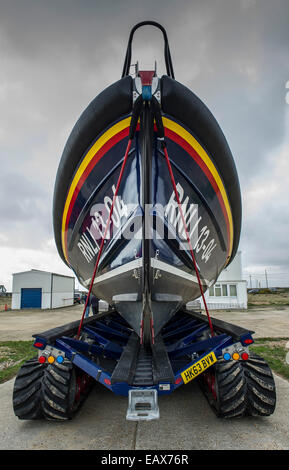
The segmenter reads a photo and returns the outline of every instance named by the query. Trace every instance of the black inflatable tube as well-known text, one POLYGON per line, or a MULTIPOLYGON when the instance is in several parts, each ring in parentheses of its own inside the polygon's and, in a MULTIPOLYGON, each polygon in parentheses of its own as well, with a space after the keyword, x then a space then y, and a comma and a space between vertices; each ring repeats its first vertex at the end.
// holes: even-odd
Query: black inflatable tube
POLYGON ((113 122, 130 113, 132 109, 132 78, 127 76, 108 87, 95 98, 93 100, 84 111, 76 123, 66 143, 59 165, 55 182, 53 202, 53 224, 55 241, 59 254, 64 262, 67 263, 62 250, 61 233, 62 218, 67 192, 73 176, 83 157, 87 150, 101 133, 113 122))
MULTIPOLYGON (((59 254, 67 265, 62 249, 61 234, 62 217, 68 189, 74 174, 81 161, 83 156, 99 135, 112 123, 132 111, 132 80, 131 76, 126 76, 107 88, 95 98, 83 112, 74 127, 66 143, 60 162, 55 183, 53 203, 53 222, 55 241, 59 254)), ((162 111, 179 121, 190 129, 212 158, 223 180, 228 196, 232 211, 234 230, 233 250, 230 261, 232 261, 238 249, 241 227, 241 219, 242 213, 240 187, 235 164, 230 149, 223 133, 215 118, 206 106, 196 95, 183 85, 168 76, 162 76, 161 81, 162 111)))
POLYGON ((225 137, 219 125, 213 115, 202 101, 189 89, 175 80, 167 76, 162 76, 161 83, 162 111, 179 121, 190 129, 199 142, 206 150, 214 162, 217 169, 223 180, 231 207, 234 230, 234 235, 232 252, 230 262, 234 259, 238 248, 240 236, 241 228, 242 209, 240 188, 238 176, 234 160, 225 137))

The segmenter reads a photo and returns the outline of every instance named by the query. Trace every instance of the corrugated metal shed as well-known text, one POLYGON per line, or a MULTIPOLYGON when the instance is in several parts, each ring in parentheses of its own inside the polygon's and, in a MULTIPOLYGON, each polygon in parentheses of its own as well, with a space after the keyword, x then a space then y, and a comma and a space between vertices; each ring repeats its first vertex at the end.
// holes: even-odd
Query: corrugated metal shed
POLYGON ((74 301, 74 295, 75 279, 74 277, 33 269, 27 271, 13 274, 12 301, 12 309, 35 308, 50 309, 73 305, 74 301))

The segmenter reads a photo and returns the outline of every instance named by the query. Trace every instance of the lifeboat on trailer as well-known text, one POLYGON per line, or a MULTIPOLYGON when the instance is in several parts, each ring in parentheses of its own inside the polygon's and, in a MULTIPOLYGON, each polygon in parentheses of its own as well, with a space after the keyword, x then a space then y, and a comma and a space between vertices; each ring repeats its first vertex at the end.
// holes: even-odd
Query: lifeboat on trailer
POLYGON ((204 293, 217 279, 221 272, 234 259, 239 243, 241 223, 241 201, 239 181, 233 157, 223 132, 207 106, 190 90, 175 79, 166 32, 162 26, 154 22, 143 22, 135 26, 131 32, 121 79, 104 90, 86 108, 74 126, 65 146, 59 165, 54 189, 53 216, 55 240, 60 257, 74 272, 80 283, 97 297, 106 301, 118 311, 145 343, 149 342, 184 304, 200 297, 200 286, 204 293), (163 32, 165 47, 166 76, 158 77, 156 71, 141 71, 136 67, 135 76, 130 76, 132 39, 137 28, 146 25, 156 26, 163 32))

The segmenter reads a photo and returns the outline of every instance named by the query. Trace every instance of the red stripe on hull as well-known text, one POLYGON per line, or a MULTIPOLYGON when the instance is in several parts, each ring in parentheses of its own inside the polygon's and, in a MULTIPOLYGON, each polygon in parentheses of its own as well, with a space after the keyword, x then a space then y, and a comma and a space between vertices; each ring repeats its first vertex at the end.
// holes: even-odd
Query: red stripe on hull
POLYGON ((226 210, 221 193, 217 185, 213 176, 210 171, 201 158, 192 146, 185 140, 177 134, 171 130, 165 127, 165 136, 167 137, 182 147, 195 161, 205 174, 212 186, 218 198, 225 220, 227 229, 228 251, 230 244, 230 229, 228 217, 226 210))
POLYGON ((81 177, 78 182, 72 197, 67 215, 65 229, 66 232, 65 235, 66 251, 67 249, 67 239, 68 227, 70 219, 71 214, 76 200, 79 193, 85 181, 95 166, 106 153, 115 145, 123 139, 128 136, 129 132, 129 128, 126 128, 114 136, 107 142, 103 146, 93 157, 83 173, 81 177))

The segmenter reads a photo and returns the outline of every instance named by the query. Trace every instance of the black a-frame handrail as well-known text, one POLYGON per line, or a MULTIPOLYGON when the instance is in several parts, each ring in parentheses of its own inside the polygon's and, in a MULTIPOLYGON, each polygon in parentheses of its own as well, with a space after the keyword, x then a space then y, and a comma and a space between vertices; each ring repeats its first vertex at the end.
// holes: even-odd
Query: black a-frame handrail
POLYGON ((145 21, 135 25, 132 29, 130 33, 124 64, 122 75, 122 78, 129 75, 130 68, 131 64, 132 44, 133 36, 136 30, 141 27, 147 25, 155 26, 161 30, 163 34, 164 40, 164 52, 167 75, 172 78, 174 78, 174 74, 171 56, 169 46, 166 30, 159 23, 152 21, 145 21))

